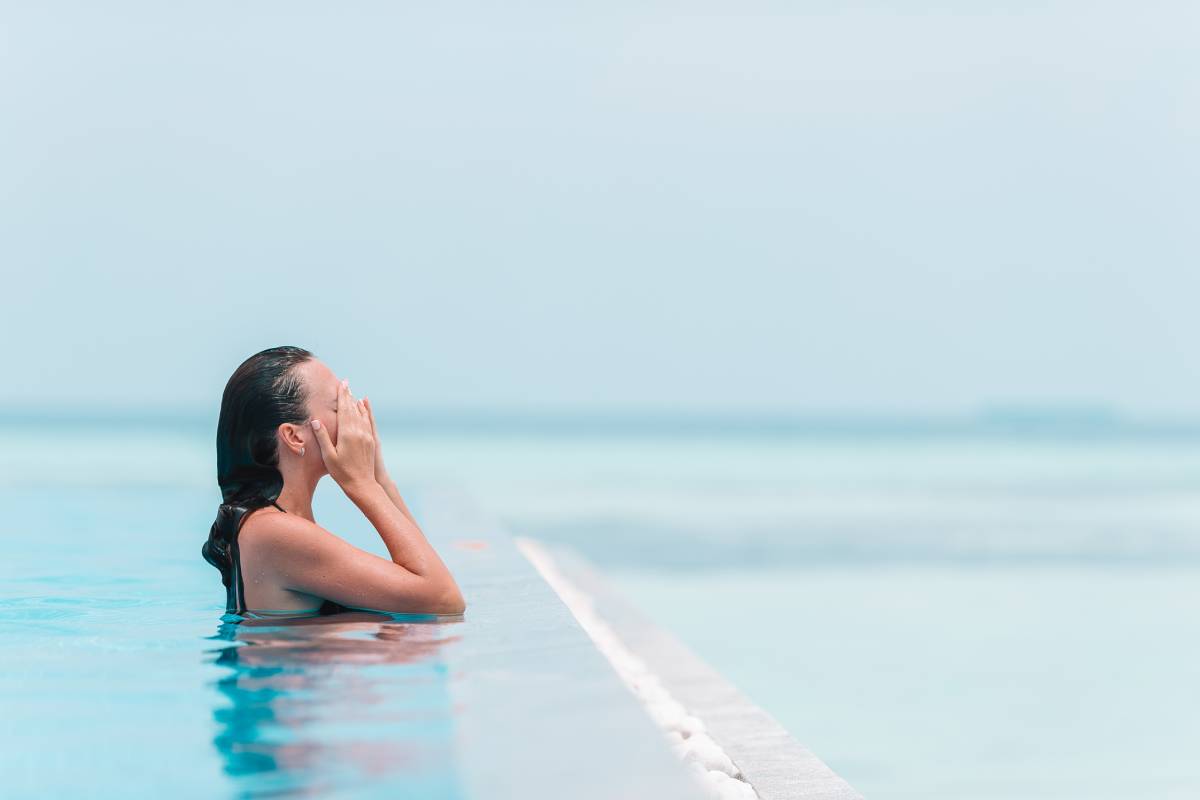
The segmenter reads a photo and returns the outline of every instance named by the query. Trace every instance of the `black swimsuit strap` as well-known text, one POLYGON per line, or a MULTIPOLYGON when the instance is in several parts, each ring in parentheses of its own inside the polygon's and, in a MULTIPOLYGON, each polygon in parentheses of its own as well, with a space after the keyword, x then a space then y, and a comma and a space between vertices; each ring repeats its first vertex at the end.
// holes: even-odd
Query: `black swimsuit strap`
POLYGON ((275 500, 274 501, 273 499, 269 502, 281 511, 284 511, 284 513, 287 513, 284 509, 277 504, 275 500))

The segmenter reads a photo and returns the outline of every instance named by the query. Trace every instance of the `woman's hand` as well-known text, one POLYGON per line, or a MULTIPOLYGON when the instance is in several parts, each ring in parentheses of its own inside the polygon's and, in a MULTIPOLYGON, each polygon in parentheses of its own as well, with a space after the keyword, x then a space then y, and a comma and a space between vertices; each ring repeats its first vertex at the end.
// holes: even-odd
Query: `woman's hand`
POLYGON ((329 473, 346 493, 375 484, 375 438, 368 413, 362 401, 355 400, 350 393, 347 382, 343 380, 339 386, 337 414, 338 440, 335 447, 326 428, 316 419, 311 424, 321 451, 322 458, 329 473))
POLYGON ((382 448, 377 428, 369 398, 364 397, 362 402, 365 407, 374 439, 375 456, 374 469, 375 479, 383 485, 388 476, 382 453, 382 448))
POLYGON ((363 398, 363 403, 370 421, 375 443, 375 478, 378 483, 385 491, 395 506, 419 529, 416 521, 400 494, 398 489, 388 474, 383 460, 382 449, 370 402, 367 398, 363 398))

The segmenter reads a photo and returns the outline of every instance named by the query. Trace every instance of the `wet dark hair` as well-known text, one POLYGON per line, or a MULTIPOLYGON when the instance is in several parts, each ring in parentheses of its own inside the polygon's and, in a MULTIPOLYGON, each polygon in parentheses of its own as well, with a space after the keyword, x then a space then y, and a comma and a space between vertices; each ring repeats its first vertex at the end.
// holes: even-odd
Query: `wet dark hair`
POLYGON ((217 428, 217 480, 223 499, 202 551, 203 557, 220 571, 225 587, 230 587, 237 532, 247 512, 272 503, 283 489, 283 479, 278 467, 277 426, 286 422, 301 424, 307 422, 307 390, 295 368, 314 357, 311 352, 300 347, 282 346, 264 350, 246 359, 233 373, 224 389, 217 428))

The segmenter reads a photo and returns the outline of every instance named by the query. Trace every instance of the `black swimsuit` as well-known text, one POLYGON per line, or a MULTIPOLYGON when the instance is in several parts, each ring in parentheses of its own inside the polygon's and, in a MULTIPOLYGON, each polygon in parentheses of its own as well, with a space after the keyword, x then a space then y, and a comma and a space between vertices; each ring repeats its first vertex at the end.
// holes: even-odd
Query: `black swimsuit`
MULTIPOLYGON (((248 617, 292 615, 292 616, 306 614, 327 615, 352 610, 331 600, 324 600, 319 608, 314 611, 296 610, 269 610, 249 611, 245 606, 244 586, 240 561, 240 549, 238 545, 238 534, 251 509, 237 508, 238 518, 235 523, 235 532, 231 542, 231 548, 233 567, 233 577, 227 588, 227 613, 248 617)), ((270 503, 282 512, 288 513, 272 499, 270 503)))

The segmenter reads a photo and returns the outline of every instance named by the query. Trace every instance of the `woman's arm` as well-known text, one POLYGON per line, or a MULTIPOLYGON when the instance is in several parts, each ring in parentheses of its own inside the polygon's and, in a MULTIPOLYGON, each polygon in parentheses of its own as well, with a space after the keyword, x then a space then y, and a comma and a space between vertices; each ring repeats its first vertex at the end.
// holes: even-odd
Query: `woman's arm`
POLYGON ((258 557, 253 560, 272 572, 279 584, 291 590, 333 601, 350 608, 400 613, 461 614, 466 607, 454 581, 419 575, 394 562, 354 546, 315 523, 294 514, 265 514, 254 520, 254 536, 244 537, 243 548, 262 548, 270 557, 258 557))
POLYGON ((376 529, 383 540, 394 563, 401 566, 416 575, 446 588, 447 597, 461 605, 462 597, 450 572, 419 528, 389 495, 378 482, 347 487, 346 494, 364 514, 376 529))
POLYGON ((377 473, 376 480, 377 484, 383 489, 390 500, 414 525, 418 524, 402 498, 396 485, 385 472, 381 475, 377 473))

